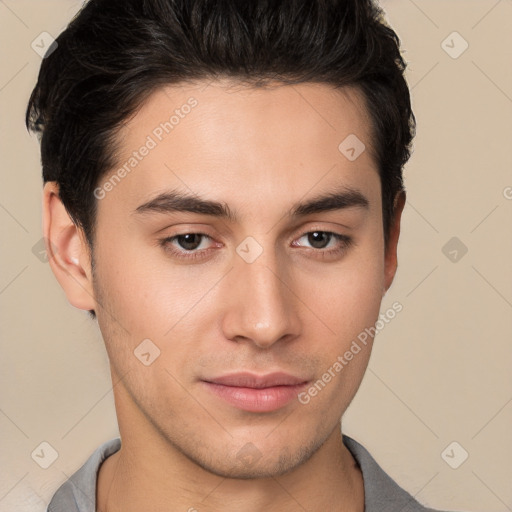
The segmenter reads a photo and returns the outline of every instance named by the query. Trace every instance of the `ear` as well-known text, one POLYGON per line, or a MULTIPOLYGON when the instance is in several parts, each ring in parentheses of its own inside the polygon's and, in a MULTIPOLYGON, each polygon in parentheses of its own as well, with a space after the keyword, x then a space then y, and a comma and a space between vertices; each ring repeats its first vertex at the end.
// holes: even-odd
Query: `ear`
POLYGON ((385 252, 385 274, 384 278, 385 286, 383 292, 383 296, 387 292, 393 281, 397 267, 397 248, 400 232, 400 228, 401 216, 405 205, 406 197, 405 191, 401 191, 396 194, 394 201, 394 206, 393 217, 391 223, 388 241, 385 252))
POLYGON ((43 233, 46 245, 46 249, 49 263, 53 272, 66 295, 68 300, 74 307, 84 310, 94 310, 96 306, 92 284, 91 257, 88 244, 82 230, 75 225, 64 206, 59 195, 59 188, 57 182, 46 182, 43 191, 43 233))

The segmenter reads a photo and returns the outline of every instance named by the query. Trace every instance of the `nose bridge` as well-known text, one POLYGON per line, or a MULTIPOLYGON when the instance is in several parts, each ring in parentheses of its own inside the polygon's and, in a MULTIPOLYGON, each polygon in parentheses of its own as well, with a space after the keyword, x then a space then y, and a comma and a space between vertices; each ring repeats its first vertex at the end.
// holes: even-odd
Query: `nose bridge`
POLYGON ((287 284, 287 275, 273 248, 269 246, 257 248, 253 241, 249 240, 239 245, 229 285, 232 290, 232 298, 229 309, 226 313, 225 324, 225 335, 231 339, 249 339, 260 347, 268 347, 285 336, 298 333, 299 323, 294 304, 293 294, 287 284), (252 257, 247 256, 252 252, 252 257))

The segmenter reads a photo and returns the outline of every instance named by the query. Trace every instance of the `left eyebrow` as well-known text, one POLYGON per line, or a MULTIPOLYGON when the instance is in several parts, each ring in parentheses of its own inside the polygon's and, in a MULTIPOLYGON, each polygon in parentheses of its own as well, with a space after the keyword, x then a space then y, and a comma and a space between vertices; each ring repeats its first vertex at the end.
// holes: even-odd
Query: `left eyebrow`
POLYGON ((359 190, 351 188, 346 189, 328 194, 323 194, 304 203, 299 203, 293 206, 290 215, 293 217, 302 217, 307 215, 350 208, 361 208, 365 210, 369 210, 369 201, 359 190))
MULTIPOLYGON (((228 220, 237 223, 238 217, 226 203, 203 199, 196 195, 177 191, 168 191, 160 194, 154 198, 136 208, 133 213, 139 214, 158 213, 188 212, 211 216, 228 220)), ((369 206, 369 201, 359 190, 351 188, 346 188, 342 190, 320 195, 303 203, 299 202, 293 205, 288 215, 292 217, 302 217, 313 214, 350 208, 361 208, 367 210, 369 206)))

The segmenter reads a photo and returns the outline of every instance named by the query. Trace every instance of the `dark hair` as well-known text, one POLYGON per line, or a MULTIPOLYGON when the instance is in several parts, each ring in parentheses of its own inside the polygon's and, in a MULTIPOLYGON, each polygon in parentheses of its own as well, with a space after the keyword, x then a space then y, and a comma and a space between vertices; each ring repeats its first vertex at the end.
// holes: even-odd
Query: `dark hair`
POLYGON ((406 65, 401 55, 399 38, 384 21, 382 10, 371 0, 90 0, 70 23, 42 63, 37 84, 32 93, 26 113, 26 126, 40 135, 43 181, 56 181, 60 188, 60 198, 74 222, 83 230, 91 249, 94 238, 96 199, 93 192, 101 177, 116 165, 114 158, 117 130, 158 87, 182 82, 229 77, 249 85, 262 86, 276 80, 286 84, 311 82, 331 84, 335 87, 354 86, 363 92, 372 123, 372 145, 380 174, 382 189, 384 235, 387 242, 397 192, 403 189, 402 170, 410 155, 410 146, 415 130, 415 119, 411 108, 409 91, 403 75, 406 65))

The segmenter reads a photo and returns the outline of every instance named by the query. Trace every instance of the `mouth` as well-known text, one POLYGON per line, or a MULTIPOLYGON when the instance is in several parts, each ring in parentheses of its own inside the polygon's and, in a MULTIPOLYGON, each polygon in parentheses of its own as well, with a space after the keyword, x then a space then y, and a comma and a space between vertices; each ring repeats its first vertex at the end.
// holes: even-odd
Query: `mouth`
POLYGON ((309 381, 283 372, 278 372, 262 375, 258 375, 246 372, 241 372, 204 380, 202 382, 208 391, 229 404, 239 409, 250 412, 270 412, 280 409, 295 399, 302 389, 306 387, 309 381))

